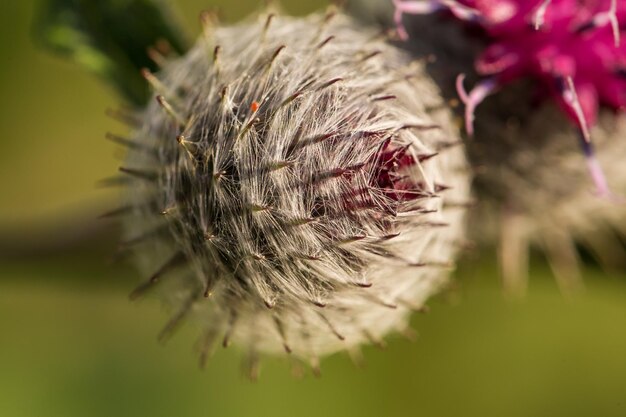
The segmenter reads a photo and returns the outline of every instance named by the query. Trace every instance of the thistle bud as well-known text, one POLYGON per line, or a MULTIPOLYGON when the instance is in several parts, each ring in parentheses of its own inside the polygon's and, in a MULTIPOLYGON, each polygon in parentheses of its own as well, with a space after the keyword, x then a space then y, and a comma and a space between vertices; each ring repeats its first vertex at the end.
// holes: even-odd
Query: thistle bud
POLYGON ((529 245, 538 246, 545 251, 562 288, 567 291, 580 286, 576 244, 584 244, 605 264, 613 266, 623 261, 623 246, 615 236, 626 232, 623 226, 626 212, 621 201, 626 191, 626 172, 619 161, 626 153, 626 143, 621 138, 626 130, 623 100, 626 86, 621 69, 626 55, 621 36, 626 15, 623 3, 610 0, 591 0, 579 2, 567 0, 425 1, 388 1, 382 10, 379 3, 364 0, 356 2, 355 9, 375 11, 379 20, 391 27, 394 14, 402 36, 408 40, 402 44, 415 56, 432 56, 428 69, 448 99, 464 102, 459 108, 473 137, 467 144, 471 162, 476 170, 475 193, 480 205, 470 236, 488 243, 497 241, 505 284, 513 291, 524 291, 529 245), (463 85, 472 83, 478 87, 466 94, 463 85), (459 74, 466 74, 471 80, 465 84, 459 74))
POLYGON ((436 87, 419 63, 410 66, 405 55, 376 34, 342 15, 330 13, 298 19, 272 15, 229 27, 213 26, 205 15, 205 34, 187 54, 166 64, 161 72, 144 74, 155 90, 154 98, 142 113, 123 170, 128 182, 125 216, 126 246, 132 248, 148 279, 132 293, 132 298, 155 292, 176 312, 162 334, 165 338, 189 314, 205 329, 202 351, 206 354, 216 342, 239 345, 249 352, 249 371, 255 377, 259 353, 289 353, 316 366, 320 356, 379 341, 390 332, 405 330, 410 312, 423 307, 426 300, 443 287, 463 235, 464 206, 467 202, 469 175, 457 132, 436 87))

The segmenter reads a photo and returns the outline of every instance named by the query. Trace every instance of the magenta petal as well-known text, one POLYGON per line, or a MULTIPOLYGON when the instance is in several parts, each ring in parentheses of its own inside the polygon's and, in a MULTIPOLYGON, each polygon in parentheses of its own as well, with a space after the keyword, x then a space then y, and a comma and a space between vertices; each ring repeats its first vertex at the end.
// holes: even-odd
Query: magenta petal
POLYGON ((510 68, 517 63, 518 63, 520 58, 518 54, 502 44, 493 44, 486 49, 477 60, 475 65, 478 72, 482 75, 492 75, 501 73, 510 68))
POLYGON ((457 78, 456 85, 459 96, 465 105, 465 119, 466 131, 469 136, 473 136, 474 130, 473 124, 474 120, 476 107, 489 95, 494 91, 497 85, 494 79, 486 79, 480 82, 471 90, 469 94, 466 91, 463 84, 465 78, 465 74, 460 74, 457 78))
MULTIPOLYGON (((434 11, 444 9, 461 22, 482 28, 482 35, 488 47, 475 61, 478 74, 489 77, 476 85, 470 92, 466 92, 463 85, 464 77, 459 75, 456 85, 459 96, 465 105, 466 128, 469 135, 473 133, 474 112, 479 104, 500 85, 525 77, 533 81, 539 90, 551 93, 546 95, 556 101, 569 118, 580 130, 586 144, 590 144, 590 129, 596 122, 599 104, 606 105, 620 112, 626 111, 626 42, 622 42, 622 36, 626 31, 626 0, 425 0, 418 6, 416 1, 404 2, 393 0, 397 8, 402 8, 405 13, 425 13, 428 5, 434 11), (431 7, 436 3, 440 8, 431 7)), ((590 150, 587 154, 589 170, 599 190, 605 193, 607 186, 590 150)))

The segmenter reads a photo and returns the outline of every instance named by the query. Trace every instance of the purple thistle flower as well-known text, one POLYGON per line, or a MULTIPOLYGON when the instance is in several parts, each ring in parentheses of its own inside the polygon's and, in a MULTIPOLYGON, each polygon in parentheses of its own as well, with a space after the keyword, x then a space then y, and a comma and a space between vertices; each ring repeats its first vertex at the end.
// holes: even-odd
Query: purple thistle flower
POLYGON ((393 0, 396 8, 395 19, 400 37, 406 40, 407 34, 402 23, 403 14, 425 14, 442 11, 470 25, 480 27, 489 44, 475 61, 476 71, 483 79, 468 93, 463 86, 464 74, 457 79, 457 90, 466 107, 466 130, 471 136, 475 108, 488 96, 504 85, 524 77, 535 80, 540 94, 555 101, 578 128, 589 170, 599 193, 607 197, 610 193, 601 169, 595 159, 589 131, 596 123, 599 106, 603 105, 622 112, 626 107, 626 45, 620 42, 620 32, 626 28, 626 3, 615 0, 439 0, 409 1, 393 0))

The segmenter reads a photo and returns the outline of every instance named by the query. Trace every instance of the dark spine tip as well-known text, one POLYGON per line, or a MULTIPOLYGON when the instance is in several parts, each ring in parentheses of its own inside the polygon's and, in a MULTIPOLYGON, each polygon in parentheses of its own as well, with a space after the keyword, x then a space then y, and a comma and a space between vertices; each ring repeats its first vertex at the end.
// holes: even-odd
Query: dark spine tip
POLYGON ((320 49, 327 45, 328 43, 332 41, 335 37, 333 34, 325 39, 317 45, 317 49, 320 49))
POLYGON ((373 97, 372 100, 372 101, 376 102, 393 100, 397 99, 397 96, 395 95, 384 95, 382 96, 373 97))
POLYGON ((419 162, 423 162, 428 160, 438 155, 438 152, 434 152, 436 153, 426 154, 421 154, 417 156, 419 162))
POLYGON ((384 241, 393 239, 399 236, 400 236, 401 233, 399 232, 395 233, 393 233, 382 236, 379 240, 384 241))
POLYGON ((147 80, 154 75, 152 73, 149 69, 145 67, 144 67, 140 69, 140 73, 143 78, 147 80))
POLYGON ((275 18, 275 14, 274 13, 270 13, 267 17, 264 26, 264 31, 267 31, 269 28, 274 18, 275 18))
POLYGON ((343 81, 343 78, 341 77, 336 77, 324 83, 320 88, 321 89, 323 89, 331 86, 339 82, 343 81))
POLYGON ((270 63, 274 62, 275 60, 281 52, 282 51, 286 48, 286 45, 280 45, 274 52, 271 57, 270 59, 270 63))

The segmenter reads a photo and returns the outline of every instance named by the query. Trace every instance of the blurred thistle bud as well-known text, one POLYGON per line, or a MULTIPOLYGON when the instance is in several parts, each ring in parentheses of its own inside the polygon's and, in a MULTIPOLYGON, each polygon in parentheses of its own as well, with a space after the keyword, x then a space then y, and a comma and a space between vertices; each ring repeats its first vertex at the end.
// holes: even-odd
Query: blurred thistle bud
POLYGON ((623 4, 609 0, 576 2, 567 0, 541 1, 387 1, 385 10, 380 9, 381 2, 362 0, 354 3, 354 9, 375 11, 377 20, 389 25, 400 24, 400 34, 409 39, 402 45, 417 57, 432 56, 427 69, 449 100, 465 102, 465 109, 460 109, 473 136, 467 143, 470 160, 476 171, 475 192, 480 205, 472 222, 471 236, 484 242, 497 240, 505 284, 514 292, 524 292, 529 244, 534 243, 544 249, 562 288, 567 291, 580 286, 576 244, 583 244, 607 266, 623 263, 623 245, 616 236, 624 232, 625 211, 619 195, 626 193, 626 177, 619 158, 626 154, 626 145, 620 136, 626 131, 623 104, 626 82, 621 73, 626 57, 619 26, 625 19, 623 4), (471 93, 465 93, 459 74, 465 74, 478 86, 471 93), (593 196, 593 185, 605 198, 593 196), (581 144, 585 158, 580 153, 581 144))
POLYGON ((201 353, 205 359, 216 342, 237 344, 249 352, 247 363, 251 376, 257 376, 259 353, 291 353, 294 358, 310 362, 316 371, 319 357, 339 351, 357 352, 361 344, 380 343, 389 332, 407 330, 410 311, 422 309, 426 300, 443 287, 464 238, 464 214, 469 198, 469 172, 458 133, 439 91, 420 63, 409 63, 406 55, 386 42, 384 38, 334 11, 299 19, 273 15, 227 27, 219 26, 211 14, 203 14, 204 36, 184 56, 162 62, 163 68, 159 73, 142 72, 155 91, 154 98, 138 116, 133 139, 116 139, 130 148, 121 181, 127 184, 126 203, 116 214, 123 214, 126 233, 125 247, 133 250, 148 279, 131 294, 132 298, 155 292, 176 312, 161 334, 164 339, 189 315, 204 328, 201 353))

